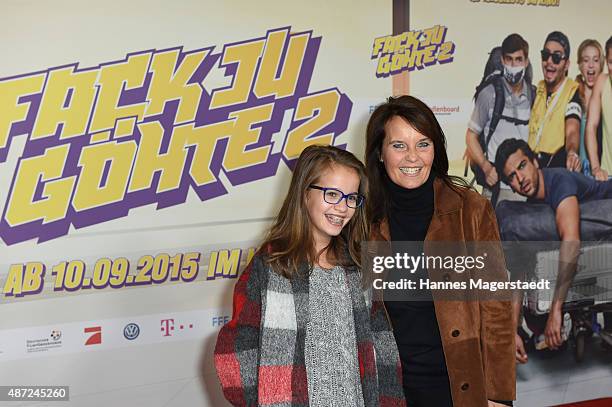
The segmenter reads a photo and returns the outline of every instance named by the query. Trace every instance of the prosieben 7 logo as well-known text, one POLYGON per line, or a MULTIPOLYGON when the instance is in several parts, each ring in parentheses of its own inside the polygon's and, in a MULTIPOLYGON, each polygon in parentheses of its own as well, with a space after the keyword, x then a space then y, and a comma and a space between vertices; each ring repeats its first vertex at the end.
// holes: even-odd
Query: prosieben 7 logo
POLYGON ((131 208, 156 203, 158 209, 185 203, 189 188, 203 201, 226 194, 227 190, 219 176, 222 171, 233 186, 273 176, 282 160, 291 168, 299 153, 309 144, 334 144, 336 137, 346 130, 353 103, 336 88, 309 90, 322 37, 313 37, 312 31, 294 32, 286 27, 268 31, 265 36, 225 45, 217 53, 214 46, 188 51, 178 48, 130 53, 124 60, 103 63, 96 67, 79 69, 78 63, 0 80, 0 164, 10 157, 18 159, 11 184, 0 185, 0 195, 7 199, 0 223, 0 237, 8 245, 34 238, 44 241, 67 234, 71 225, 80 228, 126 216, 131 208), (216 69, 226 76, 226 84, 213 83, 209 74, 216 69), (18 151, 14 139, 28 136, 23 151, 18 151))

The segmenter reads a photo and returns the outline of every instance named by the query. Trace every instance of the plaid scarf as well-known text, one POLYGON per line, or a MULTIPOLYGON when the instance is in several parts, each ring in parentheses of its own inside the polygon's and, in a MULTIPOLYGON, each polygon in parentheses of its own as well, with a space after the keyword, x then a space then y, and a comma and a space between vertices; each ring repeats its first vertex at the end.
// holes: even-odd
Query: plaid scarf
MULTIPOLYGON (((256 254, 235 285, 232 320, 219 331, 214 356, 215 365, 226 399, 236 406, 274 406, 300 407, 309 405, 307 378, 304 351, 308 313, 309 277, 287 279, 274 272, 265 263, 261 254, 256 254)), ((401 367, 396 345, 384 307, 381 302, 371 300, 369 291, 363 292, 361 286, 361 274, 356 267, 347 267, 345 271, 352 304, 362 391, 366 407, 382 406, 386 407, 405 406, 401 377, 401 367)))

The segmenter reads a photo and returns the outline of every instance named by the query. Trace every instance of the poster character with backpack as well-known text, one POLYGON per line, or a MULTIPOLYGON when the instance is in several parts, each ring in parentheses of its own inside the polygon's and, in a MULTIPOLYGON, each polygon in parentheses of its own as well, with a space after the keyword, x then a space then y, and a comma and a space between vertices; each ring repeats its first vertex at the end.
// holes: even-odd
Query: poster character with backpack
POLYGON ((506 36, 501 46, 493 48, 487 61, 482 79, 474 95, 475 105, 466 134, 467 151, 471 168, 475 176, 475 181, 483 187, 483 195, 491 199, 493 204, 501 200, 524 200, 517 194, 513 193, 508 185, 501 183, 493 162, 498 146, 505 140, 511 138, 527 140, 529 133, 528 127, 531 108, 535 98, 535 87, 531 84, 532 71, 528 56, 530 45, 517 33, 506 36))

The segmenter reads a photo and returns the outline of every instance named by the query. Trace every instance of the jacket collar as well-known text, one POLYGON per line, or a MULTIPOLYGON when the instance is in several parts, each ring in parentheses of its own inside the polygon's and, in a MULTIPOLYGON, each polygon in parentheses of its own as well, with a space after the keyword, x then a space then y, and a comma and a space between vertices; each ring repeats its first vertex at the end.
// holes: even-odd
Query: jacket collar
MULTIPOLYGON (((441 179, 437 177, 434 181, 434 213, 427 233, 426 240, 432 240, 431 237, 442 227, 440 217, 452 213, 460 211, 462 209, 463 201, 460 195, 450 187, 441 179)), ((378 229, 378 233, 383 240, 391 241, 389 226, 387 218, 383 218, 378 225, 374 225, 374 230, 378 229)), ((372 237, 376 238, 376 234, 372 237)))
POLYGON ((436 178, 434 185, 434 195, 435 215, 443 215, 460 211, 463 205, 463 200, 461 194, 451 188, 440 178, 436 178))

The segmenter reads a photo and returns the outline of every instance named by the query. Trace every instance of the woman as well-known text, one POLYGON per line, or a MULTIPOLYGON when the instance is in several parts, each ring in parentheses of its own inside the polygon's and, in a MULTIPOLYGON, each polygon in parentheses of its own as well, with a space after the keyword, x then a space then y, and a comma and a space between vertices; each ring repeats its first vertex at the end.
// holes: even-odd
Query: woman
POLYGON ((586 146, 593 176, 600 181, 606 181, 612 171, 612 36, 605 43, 608 74, 603 73, 597 78, 589 105, 585 138, 586 146), (596 134, 601 118, 602 120, 602 139, 601 144, 598 143, 596 134))
MULTIPOLYGON (((390 99, 374 111, 367 126, 366 166, 369 188, 368 218, 372 222, 371 241, 425 241, 426 251, 428 243, 436 241, 457 242, 500 241, 493 209, 487 200, 468 188, 458 179, 448 175, 448 160, 445 148, 445 137, 432 111, 421 101, 410 95, 390 99)), ((441 301, 435 293, 433 301, 405 302, 385 301, 400 353, 407 406, 470 407, 510 405, 515 396, 515 347, 510 301, 441 301)), ((507 281, 502 252, 489 258, 495 263, 489 272, 499 281, 507 281)), ((460 276, 449 272, 443 280, 452 281, 460 276)))
POLYGON ((589 101, 590 101, 594 85, 599 75, 603 69, 603 51, 599 41, 592 39, 586 39, 580 45, 577 52, 578 64, 580 73, 577 75, 576 80, 579 85, 578 91, 581 102, 583 115, 581 119, 580 136, 580 156, 582 163, 583 172, 587 175, 591 175, 585 144, 585 134, 589 101))
POLYGON ((235 406, 277 405, 292 406, 352 407, 359 406, 404 406, 398 355, 382 303, 371 303, 370 296, 363 292, 360 266, 360 245, 367 235, 363 205, 366 180, 363 164, 350 153, 331 146, 312 146, 305 149, 298 159, 287 195, 279 214, 261 248, 244 271, 235 287, 232 320, 220 330, 215 349, 215 366, 226 398, 235 406))

